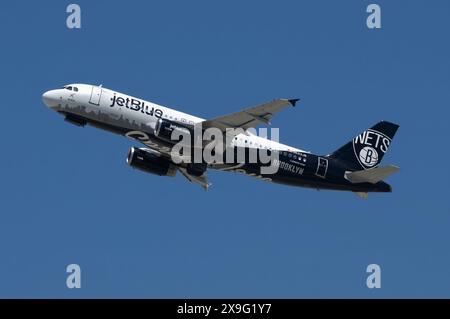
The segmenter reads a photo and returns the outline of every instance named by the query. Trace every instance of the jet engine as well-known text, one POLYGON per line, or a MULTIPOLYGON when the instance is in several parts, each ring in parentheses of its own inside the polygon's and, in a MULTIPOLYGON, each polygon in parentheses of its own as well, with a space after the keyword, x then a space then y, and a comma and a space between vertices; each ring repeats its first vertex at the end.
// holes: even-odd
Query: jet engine
POLYGON ((137 148, 131 147, 128 152, 127 163, 132 167, 143 171, 149 173, 162 176, 175 176, 177 171, 177 167, 168 159, 163 157, 159 152, 141 148, 137 148))

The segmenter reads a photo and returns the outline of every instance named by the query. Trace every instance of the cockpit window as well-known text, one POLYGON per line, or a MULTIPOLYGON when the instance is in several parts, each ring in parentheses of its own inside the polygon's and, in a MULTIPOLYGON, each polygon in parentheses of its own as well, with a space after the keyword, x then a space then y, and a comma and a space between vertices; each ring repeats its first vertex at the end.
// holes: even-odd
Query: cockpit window
POLYGON ((74 87, 66 85, 67 86, 64 86, 60 89, 66 89, 72 91, 78 92, 79 91, 78 87, 74 87))

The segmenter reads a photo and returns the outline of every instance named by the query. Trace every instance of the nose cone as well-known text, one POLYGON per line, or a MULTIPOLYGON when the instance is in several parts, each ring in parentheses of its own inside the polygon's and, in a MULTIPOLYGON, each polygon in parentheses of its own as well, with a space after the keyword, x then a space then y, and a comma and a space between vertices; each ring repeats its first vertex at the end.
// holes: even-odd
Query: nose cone
POLYGON ((52 90, 45 92, 42 96, 43 102, 49 107, 56 107, 58 104, 58 97, 56 91, 57 90, 52 90))

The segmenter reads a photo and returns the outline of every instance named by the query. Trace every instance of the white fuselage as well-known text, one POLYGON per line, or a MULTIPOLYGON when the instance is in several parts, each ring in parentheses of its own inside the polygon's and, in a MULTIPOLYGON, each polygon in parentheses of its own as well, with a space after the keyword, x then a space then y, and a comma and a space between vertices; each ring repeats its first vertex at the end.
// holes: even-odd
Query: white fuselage
MULTIPOLYGON (((67 116, 78 116, 92 121, 95 126, 115 128, 126 136, 138 140, 148 146, 164 153, 170 152, 170 148, 166 144, 154 139, 151 135, 159 118, 166 119, 181 124, 193 125, 204 121, 204 119, 147 101, 98 86, 83 84, 72 84, 59 89, 49 91, 43 94, 44 103, 52 109, 67 116)), ((261 148, 284 151, 303 152, 302 150, 258 136, 247 130, 244 134, 238 134, 231 142, 231 146, 254 148, 261 148)))

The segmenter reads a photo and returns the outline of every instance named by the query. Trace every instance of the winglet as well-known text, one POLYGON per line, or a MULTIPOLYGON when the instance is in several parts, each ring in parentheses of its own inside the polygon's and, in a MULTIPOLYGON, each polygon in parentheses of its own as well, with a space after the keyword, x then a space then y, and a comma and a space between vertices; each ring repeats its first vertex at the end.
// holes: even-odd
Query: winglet
POLYGON ((301 99, 288 99, 289 103, 294 107, 296 106, 296 103, 301 99))

